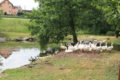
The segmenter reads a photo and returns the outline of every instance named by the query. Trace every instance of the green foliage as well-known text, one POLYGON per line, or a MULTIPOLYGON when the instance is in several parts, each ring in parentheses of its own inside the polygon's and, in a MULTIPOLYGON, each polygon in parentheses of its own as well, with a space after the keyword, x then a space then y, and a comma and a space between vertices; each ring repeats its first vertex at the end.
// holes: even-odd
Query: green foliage
POLYGON ((109 36, 114 36, 115 34, 115 32, 113 31, 109 31, 105 34, 109 36))
MULTIPOLYGON (((120 14, 119 16, 120 12, 119 9, 120 11, 120 1, 118 0, 101 0, 99 3, 99 8, 101 8, 104 13, 104 17, 109 25, 111 25, 111 28, 113 30, 117 30, 115 29, 119 27, 120 29, 120 22, 119 24, 120 20, 120 14)), ((108 27, 109 29, 110 27, 110 26, 108 27)))
POLYGON ((77 16, 79 16, 79 1, 73 0, 74 1, 66 0, 67 1, 61 0, 63 1, 57 0, 35 0, 38 1, 40 5, 38 10, 34 10, 32 14, 33 15, 30 15, 31 20, 30 29, 31 30, 33 35, 37 35, 39 37, 40 41, 40 45, 43 47, 47 44, 51 42, 57 43, 61 41, 62 40, 64 40, 64 37, 68 35, 73 35, 74 41, 74 42, 77 41, 76 36, 75 27, 76 27, 78 26, 75 26, 79 24, 75 23, 78 18, 77 16))
POLYGON ((120 10, 119 12, 120 6, 119 7, 120 1, 116 0, 37 0, 35 1, 39 2, 39 7, 37 10, 33 10, 32 14, 29 15, 30 20, 31 18, 31 23, 29 24, 29 28, 31 31, 32 35, 36 35, 39 37, 40 41, 40 45, 44 47, 43 48, 49 43, 54 42, 54 43, 58 43, 66 37, 66 36, 71 35, 73 36, 73 42, 76 43, 77 41, 77 37, 76 33, 77 33, 82 30, 86 31, 90 31, 87 33, 101 34, 105 34, 109 31, 112 31, 119 30, 120 24, 120 10))

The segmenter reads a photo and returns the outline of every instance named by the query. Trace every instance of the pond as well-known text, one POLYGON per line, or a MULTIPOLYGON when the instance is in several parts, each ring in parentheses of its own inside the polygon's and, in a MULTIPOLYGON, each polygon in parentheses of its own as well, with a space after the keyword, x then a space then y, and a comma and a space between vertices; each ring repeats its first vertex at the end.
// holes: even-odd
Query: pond
POLYGON ((6 59, 5 58, 1 56, 2 67, 1 65, 0 67, 1 71, 0 72, 1 72, 7 69, 11 69, 18 68, 25 65, 30 64, 30 61, 29 60, 32 56, 33 58, 39 55, 40 53, 40 49, 36 48, 30 48, 32 49, 28 48, 30 49, 20 49, 16 51, 13 51, 11 55, 6 59))

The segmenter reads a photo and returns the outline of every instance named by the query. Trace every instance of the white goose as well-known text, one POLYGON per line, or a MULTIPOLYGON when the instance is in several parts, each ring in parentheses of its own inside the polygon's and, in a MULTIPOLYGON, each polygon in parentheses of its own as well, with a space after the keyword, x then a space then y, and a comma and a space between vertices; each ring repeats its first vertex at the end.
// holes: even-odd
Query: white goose
POLYGON ((62 45, 61 43, 60 49, 64 50, 68 48, 67 47, 62 45))
POLYGON ((97 44, 93 44, 95 43, 91 44, 92 49, 95 50, 96 50, 97 44))
POLYGON ((84 51, 87 52, 89 51, 90 45, 91 44, 85 44, 84 51))
POLYGON ((113 51, 111 50, 115 47, 113 47, 113 43, 111 43, 111 46, 107 47, 107 51, 113 51))
POLYGON ((103 51, 102 48, 101 43, 100 41, 100 46, 96 47, 96 51, 98 52, 102 52, 103 51))
POLYGON ((92 52, 92 43, 90 41, 89 46, 89 52, 92 52))
POLYGON ((67 53, 73 52, 74 50, 74 46, 73 46, 70 44, 69 44, 67 49, 64 51, 67 53))
POLYGON ((102 50, 104 51, 107 50, 107 43, 106 41, 105 46, 102 46, 102 50))
POLYGON ((78 44, 78 48, 81 52, 84 48, 85 46, 86 45, 82 44, 81 40, 79 46, 78 44))
POLYGON ((78 46, 79 48, 79 41, 74 47, 74 49, 75 51, 79 49, 78 46))

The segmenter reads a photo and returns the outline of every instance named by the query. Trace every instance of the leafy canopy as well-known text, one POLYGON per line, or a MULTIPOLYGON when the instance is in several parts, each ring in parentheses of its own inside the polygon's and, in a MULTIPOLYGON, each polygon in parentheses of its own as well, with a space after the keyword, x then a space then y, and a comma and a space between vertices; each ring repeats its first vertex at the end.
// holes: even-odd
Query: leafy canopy
POLYGON ((42 48, 45 48, 47 44, 52 42, 57 43, 58 43, 66 37, 66 36, 71 35, 73 36, 73 42, 76 43, 77 43, 77 36, 76 32, 79 32, 80 28, 82 30, 87 30, 90 32, 97 34, 97 33, 99 34, 103 33, 104 35, 107 31, 114 30, 115 30, 120 24, 119 22, 120 20, 120 5, 119 7, 120 1, 118 0, 37 0, 35 1, 39 2, 39 7, 37 10, 33 10, 32 14, 29 15, 30 19, 30 22, 29 27, 31 31, 32 35, 36 35, 38 36, 40 40, 40 44, 42 48), (115 26, 115 29, 114 28, 113 26, 115 26))

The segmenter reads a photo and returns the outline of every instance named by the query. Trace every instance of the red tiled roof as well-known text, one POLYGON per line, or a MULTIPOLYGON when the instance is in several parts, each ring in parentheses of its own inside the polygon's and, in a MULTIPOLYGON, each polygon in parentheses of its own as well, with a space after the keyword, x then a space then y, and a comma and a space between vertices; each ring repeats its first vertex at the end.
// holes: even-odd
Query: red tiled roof
POLYGON ((5 3, 3 2, 7 1, 11 4, 12 4, 13 7, 13 4, 8 0, 2 0, 4 1, 0 2, 0 4, 5 3))
MULTIPOLYGON (((18 7, 14 6, 9 0, 2 0, 4 1, 0 2, 0 5, 4 3, 6 1, 8 1, 14 8, 18 8, 18 7)), ((19 9, 20 8, 22 7, 19 7, 19 9)))
POLYGON ((0 4, 2 4, 6 1, 7 1, 15 8, 13 4, 8 0, 3 0, 0 4))
POLYGON ((0 2, 1 5, 3 3, 7 0, 2 0, 4 1, 0 2))

